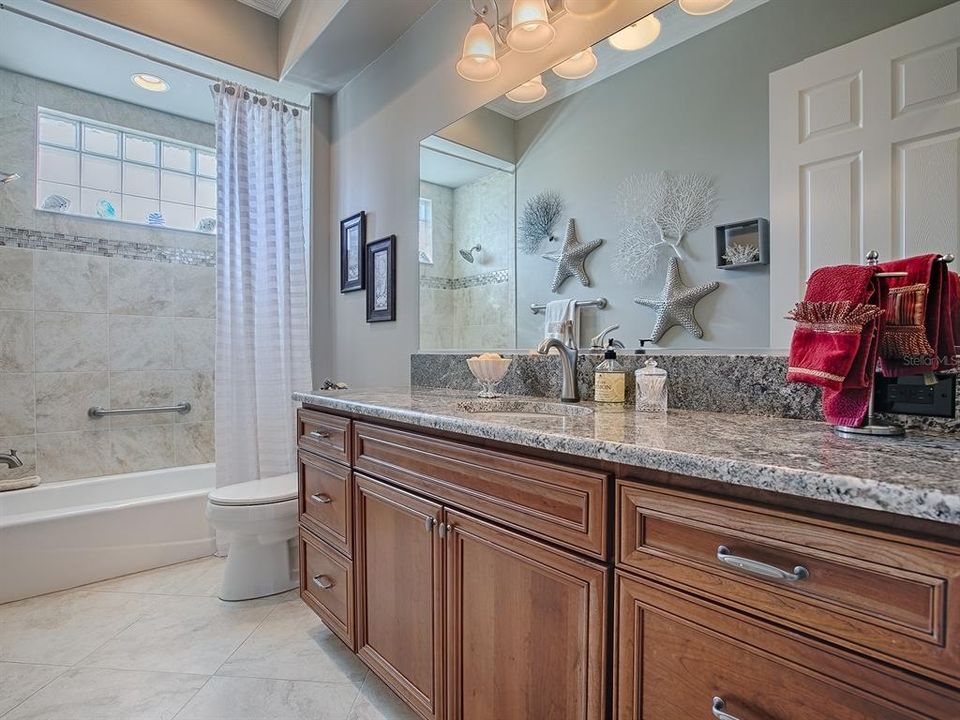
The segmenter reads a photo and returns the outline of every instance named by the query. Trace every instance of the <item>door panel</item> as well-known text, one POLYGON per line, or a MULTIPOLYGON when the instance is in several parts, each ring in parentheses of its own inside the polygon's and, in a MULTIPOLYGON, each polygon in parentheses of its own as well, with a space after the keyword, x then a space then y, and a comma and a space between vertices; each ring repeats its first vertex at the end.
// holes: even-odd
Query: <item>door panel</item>
POLYGON ((443 621, 442 542, 435 528, 440 518, 441 506, 362 475, 355 474, 356 512, 357 637, 358 653, 380 677, 426 719, 439 718, 442 714, 442 639, 443 621))
POLYGON ((448 720, 502 720, 506 719, 600 720, 603 716, 605 677, 604 660, 607 571, 603 566, 525 538, 475 518, 448 510, 446 514, 447 532, 447 608, 448 720))

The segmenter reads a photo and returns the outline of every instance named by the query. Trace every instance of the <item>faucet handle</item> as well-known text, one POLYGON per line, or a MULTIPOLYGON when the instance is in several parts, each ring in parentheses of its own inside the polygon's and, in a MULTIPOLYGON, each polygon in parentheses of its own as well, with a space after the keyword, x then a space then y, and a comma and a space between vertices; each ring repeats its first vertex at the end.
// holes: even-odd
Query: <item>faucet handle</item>
POLYGON ((10 449, 9 451, 9 455, 15 458, 17 458, 17 451, 14 449, 10 449))
POLYGON ((591 339, 591 348, 596 350, 597 349, 604 349, 604 340, 606 335, 620 328, 620 324, 614 324, 604 329, 597 335, 591 339))

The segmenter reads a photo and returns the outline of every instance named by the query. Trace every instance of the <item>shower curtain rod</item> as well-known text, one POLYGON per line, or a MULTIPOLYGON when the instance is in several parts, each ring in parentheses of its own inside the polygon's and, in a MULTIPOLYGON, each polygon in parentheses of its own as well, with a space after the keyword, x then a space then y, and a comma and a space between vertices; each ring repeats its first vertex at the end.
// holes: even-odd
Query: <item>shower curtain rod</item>
MULTIPOLYGON (((0 11, 5 11, 96 42, 137 56, 150 61, 215 82, 232 82, 185 66, 122 45, 106 39, 97 37, 93 35, 34 14, 29 12, 0 3, 0 11)), ((278 97, 285 104, 302 110, 309 111, 310 107, 278 97)), ((248 89, 259 95, 270 96, 272 94, 260 91, 255 88, 248 89)))

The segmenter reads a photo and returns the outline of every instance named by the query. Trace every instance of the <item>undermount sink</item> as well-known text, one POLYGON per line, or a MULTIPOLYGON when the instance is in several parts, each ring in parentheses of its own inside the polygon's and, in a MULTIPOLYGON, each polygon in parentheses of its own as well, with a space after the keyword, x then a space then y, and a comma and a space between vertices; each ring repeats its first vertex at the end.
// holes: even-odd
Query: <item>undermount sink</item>
POLYGON ((534 418, 539 419, 583 417, 593 415, 593 409, 583 406, 545 401, 538 401, 503 399, 478 400, 459 402, 458 409, 474 414, 479 414, 501 416, 518 419, 534 418))

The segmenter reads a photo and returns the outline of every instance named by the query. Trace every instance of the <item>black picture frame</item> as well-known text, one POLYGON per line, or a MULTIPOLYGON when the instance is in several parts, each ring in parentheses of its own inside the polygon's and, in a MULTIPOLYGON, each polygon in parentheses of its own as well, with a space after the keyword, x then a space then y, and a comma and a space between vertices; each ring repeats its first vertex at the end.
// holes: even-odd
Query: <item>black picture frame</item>
POLYGON ((365 270, 364 266, 366 238, 366 215, 364 211, 360 212, 341 221, 340 226, 340 292, 344 293, 363 290, 365 286, 365 270), (351 264, 351 257, 355 252, 355 265, 351 264), (352 237, 357 241, 351 244, 352 237))
POLYGON ((365 268, 367 323, 396 321, 396 235, 391 235, 366 245, 365 268))

